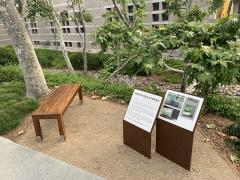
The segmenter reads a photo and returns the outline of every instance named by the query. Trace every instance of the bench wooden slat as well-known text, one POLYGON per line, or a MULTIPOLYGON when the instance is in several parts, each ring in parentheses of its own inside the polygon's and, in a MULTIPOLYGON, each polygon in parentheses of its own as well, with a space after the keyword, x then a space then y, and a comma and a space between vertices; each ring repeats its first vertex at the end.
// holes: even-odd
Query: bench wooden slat
POLYGON ((72 101, 78 92, 79 93, 79 97, 81 104, 83 100, 81 86, 78 84, 65 84, 67 85, 62 85, 49 95, 44 102, 42 102, 38 109, 32 114, 32 117, 36 134, 37 138, 40 137, 42 141, 43 137, 39 119, 57 119, 59 130, 60 135, 64 137, 64 141, 66 137, 63 119, 63 115, 72 101))
POLYGON ((71 102, 74 97, 78 91, 78 90, 80 87, 81 86, 77 84, 73 84, 69 85, 69 84, 67 85, 62 85, 56 89, 53 93, 48 96, 48 97, 39 107, 33 114, 33 115, 50 114, 54 113, 53 114, 57 113, 61 114, 64 113, 67 107, 71 102))

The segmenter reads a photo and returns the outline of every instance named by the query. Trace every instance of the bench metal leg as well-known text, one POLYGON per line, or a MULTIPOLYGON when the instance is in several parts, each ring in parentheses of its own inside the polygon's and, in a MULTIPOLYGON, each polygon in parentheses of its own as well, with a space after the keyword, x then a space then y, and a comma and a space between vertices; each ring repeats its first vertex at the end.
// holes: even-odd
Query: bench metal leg
POLYGON ((34 126, 37 139, 37 141, 42 140, 43 140, 43 137, 41 128, 39 118, 35 116, 32 116, 34 126))
POLYGON ((61 138, 63 137, 64 141, 66 138, 65 129, 63 119, 63 115, 59 115, 57 119, 58 123, 59 131, 61 138))
POLYGON ((80 85, 78 92, 79 96, 80 104, 83 104, 83 98, 82 89, 80 85))

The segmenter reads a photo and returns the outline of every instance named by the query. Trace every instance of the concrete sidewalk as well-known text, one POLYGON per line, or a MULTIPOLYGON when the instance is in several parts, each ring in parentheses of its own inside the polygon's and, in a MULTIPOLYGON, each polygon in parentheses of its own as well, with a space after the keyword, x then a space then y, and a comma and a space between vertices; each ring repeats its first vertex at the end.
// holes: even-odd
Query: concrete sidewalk
POLYGON ((229 165, 208 142, 203 142, 204 136, 196 129, 194 140, 191 171, 186 170, 160 155, 155 152, 155 127, 152 136, 152 159, 149 159, 136 152, 123 144, 122 126, 122 122, 127 106, 100 100, 95 100, 85 97, 83 105, 79 105, 77 97, 73 102, 65 114, 64 119, 67 136, 67 140, 61 143, 56 120, 41 121, 44 139, 41 143, 36 142, 35 132, 32 125, 29 129, 18 143, 44 153, 78 167, 82 169, 93 173, 108 179, 122 179, 144 180, 167 179, 172 180, 181 179, 198 179, 235 180, 240 179, 235 170, 230 167, 229 165))
POLYGON ((94 175, 81 170, 66 163, 55 159, 17 144, 4 138, 0 137, 0 179, 5 180, 103 180, 103 178, 94 175))

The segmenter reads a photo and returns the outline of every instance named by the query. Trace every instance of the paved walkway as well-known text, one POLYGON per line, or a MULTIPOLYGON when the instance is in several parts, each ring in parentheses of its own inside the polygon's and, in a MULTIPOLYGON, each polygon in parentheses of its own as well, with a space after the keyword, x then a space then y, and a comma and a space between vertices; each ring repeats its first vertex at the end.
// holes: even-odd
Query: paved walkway
POLYGON ((149 159, 136 152, 123 144, 122 129, 122 120, 127 107, 122 105, 100 100, 92 100, 86 97, 83 105, 78 105, 78 99, 76 98, 64 116, 67 138, 66 142, 61 142, 59 139, 57 123, 55 120, 41 121, 44 139, 41 143, 36 142, 33 126, 31 126, 27 132, 19 142, 21 144, 71 164, 87 171, 109 179, 134 179, 138 180, 149 179, 147 180, 164 179, 174 180, 177 179, 196 179, 237 180, 239 178, 235 171, 229 165, 216 151, 209 143, 204 143, 202 134, 197 130, 195 135, 192 159, 192 164, 191 171, 186 170, 156 153, 155 152, 155 128, 152 137, 152 159, 149 159))
POLYGON ((92 174, 88 173, 59 160, 57 160, 48 156, 17 144, 4 138, 0 137, 0 179, 9 180, 82 180, 103 180, 103 178, 98 177, 92 174))

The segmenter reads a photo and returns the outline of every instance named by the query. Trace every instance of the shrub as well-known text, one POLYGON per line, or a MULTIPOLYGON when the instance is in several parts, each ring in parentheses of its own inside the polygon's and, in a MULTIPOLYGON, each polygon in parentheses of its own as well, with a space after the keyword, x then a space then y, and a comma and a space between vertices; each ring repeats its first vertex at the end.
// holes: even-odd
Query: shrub
POLYGON ((14 65, 16 66, 0 66, 0 83, 4 82, 19 81, 23 81, 23 76, 19 67, 20 66, 14 65))
POLYGON ((223 117, 225 117, 236 121, 240 123, 240 99, 228 96, 212 95, 213 96, 208 96, 206 99, 205 111, 209 112, 214 113, 223 117))
MULTIPOLYGON (((48 49, 35 49, 39 62, 43 68, 49 68, 54 67, 59 68, 63 68, 67 67, 63 57, 62 52, 58 50, 48 49)), ((91 70, 98 70, 102 68, 103 67, 103 63, 110 57, 108 56, 110 55, 99 52, 101 53, 87 53, 88 63, 88 69, 91 70)), ((2 46, 4 47, 0 47, 0 65, 17 64, 18 64, 18 61, 14 50, 12 46, 2 46)), ((74 69, 79 70, 83 70, 83 61, 82 54, 79 52, 68 52, 70 60, 72 64, 74 69)))
POLYGON ((40 63, 42 67, 47 68, 56 66, 56 64, 65 64, 65 63, 62 53, 60 51, 48 49, 35 49, 39 62, 40 63))
POLYGON ((4 66, 2 65, 14 64, 18 64, 18 60, 14 50, 12 46, 3 46, 1 47, 0 48, 0 65, 1 65, 4 66))
POLYGON ((240 137, 240 124, 239 123, 235 123, 237 124, 234 124, 226 128, 226 131, 228 135, 233 136, 240 137))
MULTIPOLYGON (((108 55, 101 53, 87 53, 88 67, 89 70, 98 70, 102 68, 103 66, 104 60, 105 62, 108 58, 108 55)), ((83 60, 82 53, 78 52, 69 52, 69 57, 74 68, 74 69, 79 70, 83 70, 83 60)))

